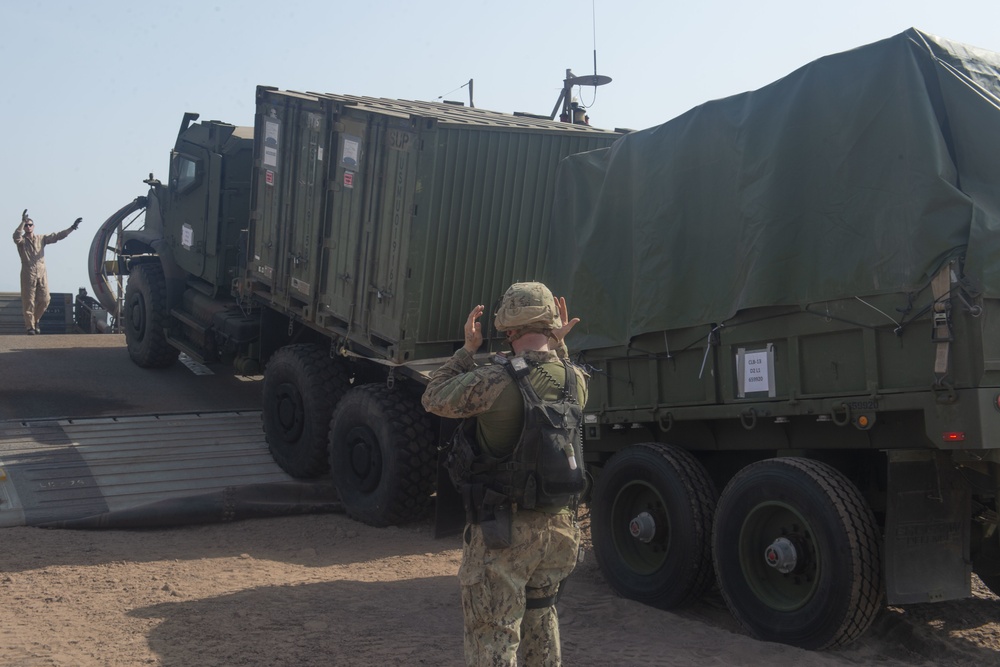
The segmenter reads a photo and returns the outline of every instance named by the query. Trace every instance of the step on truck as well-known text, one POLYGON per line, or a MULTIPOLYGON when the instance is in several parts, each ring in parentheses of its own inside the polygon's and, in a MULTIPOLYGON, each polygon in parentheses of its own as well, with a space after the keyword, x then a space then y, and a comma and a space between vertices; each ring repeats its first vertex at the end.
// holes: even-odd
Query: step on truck
POLYGON ((130 359, 145 369, 175 364, 180 352, 201 363, 228 363, 247 375, 263 372, 262 422, 270 452, 279 466, 296 479, 330 475, 349 515, 376 526, 412 521, 430 507, 435 489, 439 422, 424 411, 419 401, 428 373, 463 344, 462 324, 470 304, 491 302, 513 282, 539 276, 545 253, 557 163, 566 156, 609 146, 621 133, 524 114, 506 114, 452 104, 286 91, 257 87, 255 125, 246 128, 185 113, 170 158, 166 182, 149 175, 147 193, 114 212, 95 237, 88 260, 94 292, 124 332, 130 359))
POLYGON ((1000 55, 910 30, 887 40, 815 61, 761 90, 704 104, 660 126, 626 135, 610 148, 570 157, 560 167, 544 280, 582 319, 567 344, 592 375, 584 428, 584 453, 595 482, 590 500, 592 545, 606 579, 622 595, 667 609, 685 605, 716 584, 734 616, 754 637, 815 649, 845 644, 864 633, 881 607, 969 597, 971 572, 1000 595, 1000 544, 997 533, 1000 454, 1000 55))

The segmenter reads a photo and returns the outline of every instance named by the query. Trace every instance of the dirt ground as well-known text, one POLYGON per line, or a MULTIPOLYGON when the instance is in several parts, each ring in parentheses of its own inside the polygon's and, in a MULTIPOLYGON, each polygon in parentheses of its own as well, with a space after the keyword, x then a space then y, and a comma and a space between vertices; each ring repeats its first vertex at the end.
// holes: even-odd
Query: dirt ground
MULTIPOLYGON (((376 529, 352 521, 340 513, 249 520, 233 523, 131 531, 71 531, 20 527, 0 529, 0 664, 7 666, 163 666, 461 665, 462 627, 456 574, 461 557, 459 538, 433 539, 430 521, 400 528, 376 529)), ((977 584, 976 597, 963 601, 886 609, 865 637, 847 648, 817 653, 752 640, 736 625, 716 591, 692 608, 677 612, 656 610, 616 596, 604 581, 588 546, 583 562, 571 578, 559 606, 565 665, 986 665, 1000 662, 1000 600, 977 584)))

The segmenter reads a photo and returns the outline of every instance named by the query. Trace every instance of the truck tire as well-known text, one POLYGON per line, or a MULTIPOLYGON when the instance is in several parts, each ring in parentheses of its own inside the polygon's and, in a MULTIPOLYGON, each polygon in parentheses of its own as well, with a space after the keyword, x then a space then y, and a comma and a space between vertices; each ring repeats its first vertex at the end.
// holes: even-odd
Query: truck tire
POLYGON ((144 263, 134 267, 129 275, 125 294, 124 311, 124 325, 126 342, 130 357, 135 364, 144 368, 159 368, 171 366, 177 359, 179 351, 168 344, 165 330, 169 316, 167 309, 166 284, 162 267, 157 263, 144 263))
POLYGON ((863 635, 882 606, 880 531, 868 506, 858 489, 836 469, 817 461, 791 457, 766 460, 751 464, 736 474, 722 492, 712 533, 716 573, 726 605, 746 630, 756 638, 816 650, 847 644, 863 635))
POLYGON ((436 460, 435 431, 431 419, 416 399, 379 384, 370 384, 352 388, 340 402, 331 420, 329 434, 330 466, 335 486, 348 515, 354 519, 373 526, 397 525, 422 517, 429 507, 436 480, 436 460))
POLYGON ((264 372, 262 421, 269 449, 274 460, 286 473, 297 478, 316 478, 328 472, 327 428, 335 406, 350 386, 348 374, 339 360, 332 359, 327 351, 315 345, 301 344, 282 347, 270 359, 264 372))
POLYGON ((623 596, 664 609, 681 607, 698 599, 711 585, 714 579, 710 547, 712 526, 717 495, 716 490, 704 467, 688 452, 680 447, 656 443, 646 443, 631 446, 614 455, 597 478, 591 503, 591 528, 594 552, 602 572, 612 587, 623 596))

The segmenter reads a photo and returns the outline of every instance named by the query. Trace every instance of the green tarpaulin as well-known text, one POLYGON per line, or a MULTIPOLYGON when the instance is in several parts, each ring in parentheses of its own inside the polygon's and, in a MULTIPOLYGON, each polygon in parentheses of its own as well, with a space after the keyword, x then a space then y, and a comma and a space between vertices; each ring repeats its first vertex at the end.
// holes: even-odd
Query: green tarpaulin
POLYGON ((959 44, 911 29, 895 37, 816 61, 759 90, 703 104, 666 123, 624 136, 609 148, 571 156, 560 164, 546 279, 555 293, 568 296, 572 314, 583 318, 570 341, 574 349, 620 345, 643 333, 725 321, 742 309, 765 306, 788 306, 920 289, 947 257, 965 254, 965 275, 988 296, 1000 297, 1000 55, 959 44))

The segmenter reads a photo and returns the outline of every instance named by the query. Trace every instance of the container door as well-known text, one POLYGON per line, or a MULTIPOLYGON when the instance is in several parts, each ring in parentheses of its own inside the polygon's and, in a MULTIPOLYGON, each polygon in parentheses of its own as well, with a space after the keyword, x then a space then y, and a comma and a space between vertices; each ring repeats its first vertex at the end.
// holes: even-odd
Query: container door
POLYGON ((329 144, 333 153, 330 170, 328 212, 323 251, 322 281, 323 289, 320 299, 319 312, 325 327, 346 335, 365 337, 365 327, 362 321, 360 306, 363 295, 361 276, 363 269, 367 234, 370 226, 367 221, 377 185, 374 175, 376 153, 369 150, 371 132, 378 132, 368 124, 371 115, 356 109, 345 108, 334 127, 329 144))
POLYGON ((313 304, 317 295, 322 239, 322 217, 326 182, 325 169, 326 158, 324 142, 326 124, 322 113, 304 112, 295 117, 292 132, 293 144, 289 147, 293 152, 291 169, 285 174, 286 202, 287 207, 282 219, 282 232, 285 250, 279 264, 283 264, 282 275, 288 277, 282 286, 287 292, 290 308, 298 312, 307 320, 313 320, 313 304))
POLYGON ((381 194, 373 208, 366 269, 365 310, 368 315, 369 335, 375 340, 391 344, 398 342, 403 335, 404 319, 404 288, 407 283, 409 233, 413 216, 418 135, 412 130, 408 121, 391 117, 381 129, 378 141, 380 146, 379 177, 382 183, 381 194))
POLYGON ((300 100, 278 98, 264 106, 257 124, 257 141, 261 142, 258 155, 256 192, 254 254, 250 264, 254 280, 269 293, 270 300, 308 320, 313 321, 321 261, 323 218, 326 191, 328 152, 325 142, 328 132, 326 119, 319 104, 307 105, 300 100))
POLYGON ((401 335, 403 312, 403 290, 408 226, 411 218, 417 136, 408 118, 346 108, 339 118, 331 145, 337 147, 330 186, 330 218, 324 253, 324 290, 320 309, 327 327, 365 345, 388 354, 401 335))
POLYGON ((279 175, 283 172, 282 147, 284 139, 282 118, 278 117, 278 107, 259 112, 255 129, 255 141, 258 147, 255 168, 255 199, 253 207, 253 254, 250 259, 249 268, 254 281, 268 291, 273 291, 275 284, 275 272, 278 267, 279 247, 279 205, 281 201, 279 189, 279 175))

